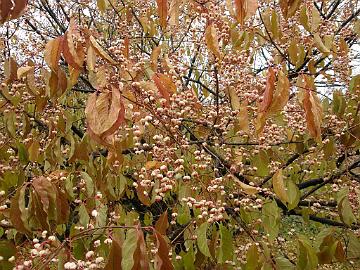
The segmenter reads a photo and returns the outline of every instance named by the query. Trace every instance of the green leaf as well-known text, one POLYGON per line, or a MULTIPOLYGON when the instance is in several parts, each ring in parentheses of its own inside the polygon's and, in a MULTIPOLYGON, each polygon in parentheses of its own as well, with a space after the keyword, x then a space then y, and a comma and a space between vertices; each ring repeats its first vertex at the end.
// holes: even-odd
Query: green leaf
POLYGON ((218 261, 219 263, 223 263, 228 260, 233 260, 234 249, 233 244, 233 237, 231 232, 222 224, 220 224, 220 245, 218 253, 218 261))
POLYGON ((301 194, 301 193, 297 185, 290 179, 288 179, 287 184, 288 206, 287 204, 287 206, 289 210, 296 208, 300 200, 301 194))
POLYGON ((205 256, 210 257, 211 257, 207 241, 207 236, 208 222, 204 222, 198 227, 196 231, 197 241, 197 245, 199 249, 205 256))
POLYGON ((295 268, 295 267, 289 260, 284 257, 277 257, 275 258, 276 268, 278 270, 284 270, 282 269, 290 270, 294 270, 295 268))
POLYGON ((85 172, 81 172, 81 176, 82 178, 85 182, 86 192, 87 190, 87 195, 88 197, 92 197, 94 194, 95 187, 94 189, 94 183, 91 177, 85 172))
POLYGON ((270 201, 272 202, 266 202, 263 207, 262 209, 263 221, 263 226, 266 233, 269 234, 269 240, 272 241, 276 238, 279 232, 280 220, 280 211, 275 201, 270 201))
POLYGON ((29 160, 28 155, 28 153, 24 145, 25 144, 19 143, 17 145, 19 159, 22 164, 27 164, 29 160))
POLYGON ((123 244, 123 256, 121 264, 122 270, 131 270, 134 264, 134 258, 133 256, 135 251, 137 247, 137 230, 135 229, 129 229, 126 234, 126 238, 123 244))
POLYGON ((244 270, 251 270, 258 269, 259 263, 259 253, 256 245, 253 244, 248 250, 246 256, 246 264, 244 268, 244 270))
POLYGON ((81 225, 85 227, 89 224, 90 218, 90 217, 84 204, 81 204, 79 207, 79 221, 81 225))
POLYGON ((302 270, 313 270, 317 269, 318 261, 318 260, 315 249, 311 246, 310 242, 304 237, 300 236, 298 240, 298 254, 297 269, 302 270))
POLYGON ((272 179, 272 180, 274 191, 281 201, 285 204, 289 201, 288 196, 285 186, 282 171, 282 169, 279 169, 274 175, 272 179))
POLYGON ((352 223, 356 222, 356 218, 352 211, 352 209, 348 198, 347 196, 343 198, 342 198, 338 205, 338 209, 340 216, 341 220, 346 224, 350 226, 352 223))

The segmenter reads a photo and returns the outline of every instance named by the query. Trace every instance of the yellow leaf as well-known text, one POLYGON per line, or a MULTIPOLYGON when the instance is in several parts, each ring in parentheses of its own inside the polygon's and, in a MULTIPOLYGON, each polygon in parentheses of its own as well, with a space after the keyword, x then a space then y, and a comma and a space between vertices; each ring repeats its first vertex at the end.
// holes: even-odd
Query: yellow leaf
POLYGON ((240 109, 240 100, 238 96, 234 87, 232 86, 230 86, 228 91, 229 93, 230 101, 232 109, 235 111, 240 109))
POLYGON ((101 47, 93 36, 90 36, 90 42, 94 49, 100 57, 101 57, 105 60, 112 64, 116 64, 116 63, 105 50, 101 47))
POLYGON ((314 5, 312 8, 312 13, 311 30, 312 32, 316 32, 321 22, 321 19, 320 14, 316 7, 314 5))
POLYGON ((249 195, 253 195, 258 193, 259 192, 257 188, 253 186, 251 186, 242 182, 235 177, 234 175, 230 175, 231 178, 237 183, 244 193, 248 194, 249 195))
POLYGON ((274 191, 279 198, 283 203, 285 203, 289 201, 287 193, 285 187, 282 171, 282 169, 279 169, 274 175, 272 179, 272 180, 274 191))
POLYGON ((146 170, 150 170, 152 169, 159 168, 161 164, 159 163, 161 162, 156 161, 152 160, 154 161, 147 161, 145 165, 146 170))
POLYGON ((317 33, 315 34, 314 35, 314 42, 318 49, 323 53, 330 53, 330 51, 324 44, 319 34, 317 33))
POLYGON ((171 0, 169 14, 169 23, 170 25, 175 27, 179 26, 179 21, 180 5, 182 4, 182 0, 171 0))
POLYGON ((62 37, 58 37, 56 38, 51 40, 46 44, 44 53, 44 57, 45 61, 52 71, 53 70, 55 73, 59 67, 58 63, 60 58, 60 55, 62 51, 62 43, 63 38, 62 37))
POLYGON ((218 58, 220 58, 220 52, 217 33, 215 26, 213 24, 209 24, 206 29, 205 32, 205 41, 208 49, 218 58))
POLYGON ((239 110, 238 121, 239 119, 239 129, 247 133, 249 133, 249 122, 248 111, 247 107, 248 103, 245 99, 241 104, 239 110))
POLYGON ((107 1, 109 0, 97 0, 97 6, 98 8, 101 12, 105 12, 107 8, 107 1))

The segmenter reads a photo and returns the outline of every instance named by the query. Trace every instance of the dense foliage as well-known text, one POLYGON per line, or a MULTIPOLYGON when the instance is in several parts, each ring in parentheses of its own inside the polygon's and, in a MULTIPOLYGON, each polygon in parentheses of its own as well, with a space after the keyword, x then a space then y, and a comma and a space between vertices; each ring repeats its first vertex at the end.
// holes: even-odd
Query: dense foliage
POLYGON ((161 270, 178 269, 286 269, 360 269, 360 246, 360 85, 359 64, 360 4, 357 0, 157 0, 63 0, 0 0, 0 212, 0 269, 157 269, 161 270))

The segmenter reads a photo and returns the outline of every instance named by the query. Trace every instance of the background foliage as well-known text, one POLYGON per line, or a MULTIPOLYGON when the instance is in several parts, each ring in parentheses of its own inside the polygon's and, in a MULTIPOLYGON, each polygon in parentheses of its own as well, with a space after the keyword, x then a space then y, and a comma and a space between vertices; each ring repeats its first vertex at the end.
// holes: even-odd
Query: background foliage
POLYGON ((360 9, 358 0, 258 0, 158 0, 154 1, 72 0, 59 1, 51 0, 1 0, 0 5, 0 60, 2 64, 0 75, 0 269, 247 269, 359 269, 360 245, 359 233, 360 129, 360 100, 359 51, 360 9))

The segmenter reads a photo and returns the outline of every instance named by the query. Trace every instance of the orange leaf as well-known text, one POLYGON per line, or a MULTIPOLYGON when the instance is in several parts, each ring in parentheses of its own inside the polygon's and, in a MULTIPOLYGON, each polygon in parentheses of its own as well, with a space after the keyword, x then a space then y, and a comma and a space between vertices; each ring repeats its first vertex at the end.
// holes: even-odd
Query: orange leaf
POLYGON ((287 103, 289 99, 290 91, 290 84, 288 79, 286 75, 281 71, 278 73, 278 77, 277 86, 274 93, 273 97, 273 101, 269 109, 269 112, 274 113, 279 111, 282 110, 287 103))
POLYGON ((205 41, 208 49, 218 58, 220 58, 220 51, 219 46, 217 33, 216 29, 213 24, 209 24, 206 29, 205 32, 205 41))
POLYGON ((313 87, 310 82, 308 77, 304 76, 305 84, 305 89, 304 93, 303 104, 307 126, 307 128, 309 131, 310 135, 318 140, 321 140, 321 127, 323 114, 322 110, 322 106, 320 100, 316 94, 312 91, 313 87))
POLYGON ((62 49, 63 38, 62 36, 51 40, 46 44, 45 48, 44 57, 45 61, 50 68, 55 72, 57 71, 59 67, 58 64, 60 57, 62 49))
POLYGON ((145 270, 149 270, 149 262, 147 253, 146 248, 146 243, 145 241, 143 232, 141 228, 138 228, 137 231, 137 237, 138 235, 137 243, 137 247, 135 251, 133 256, 134 258, 134 264, 132 269, 135 270, 140 269, 145 270))
POLYGON ((77 27, 74 20, 72 19, 71 18, 70 25, 68 31, 64 34, 63 41, 63 54, 66 61, 69 65, 76 69, 81 69, 83 65, 84 59, 84 54, 82 45, 74 39, 74 36, 77 40, 80 36, 77 30, 77 27))
POLYGON ((158 9, 158 12, 160 23, 161 28, 164 29, 166 28, 168 12, 168 5, 167 0, 156 0, 158 9))
POLYGON ((168 106, 170 102, 170 94, 172 94, 176 92, 176 86, 172 79, 166 75, 159 73, 155 73, 152 78, 153 78, 154 82, 160 93, 163 98, 166 99, 168 106))
POLYGON ((160 234, 165 235, 166 235, 166 232, 169 226, 168 218, 168 214, 167 209, 159 218, 156 222, 155 224, 155 228, 160 234))
POLYGON ((179 12, 180 14, 179 8, 182 1, 183 0, 171 0, 169 14, 169 24, 172 26, 178 26, 179 24, 179 12))
POLYGON ((260 105, 259 110, 260 112, 264 112, 268 110, 271 104, 273 99, 273 95, 275 88, 275 81, 276 77, 275 76, 275 72, 273 68, 271 66, 268 71, 267 77, 266 86, 263 96, 263 99, 260 105))

